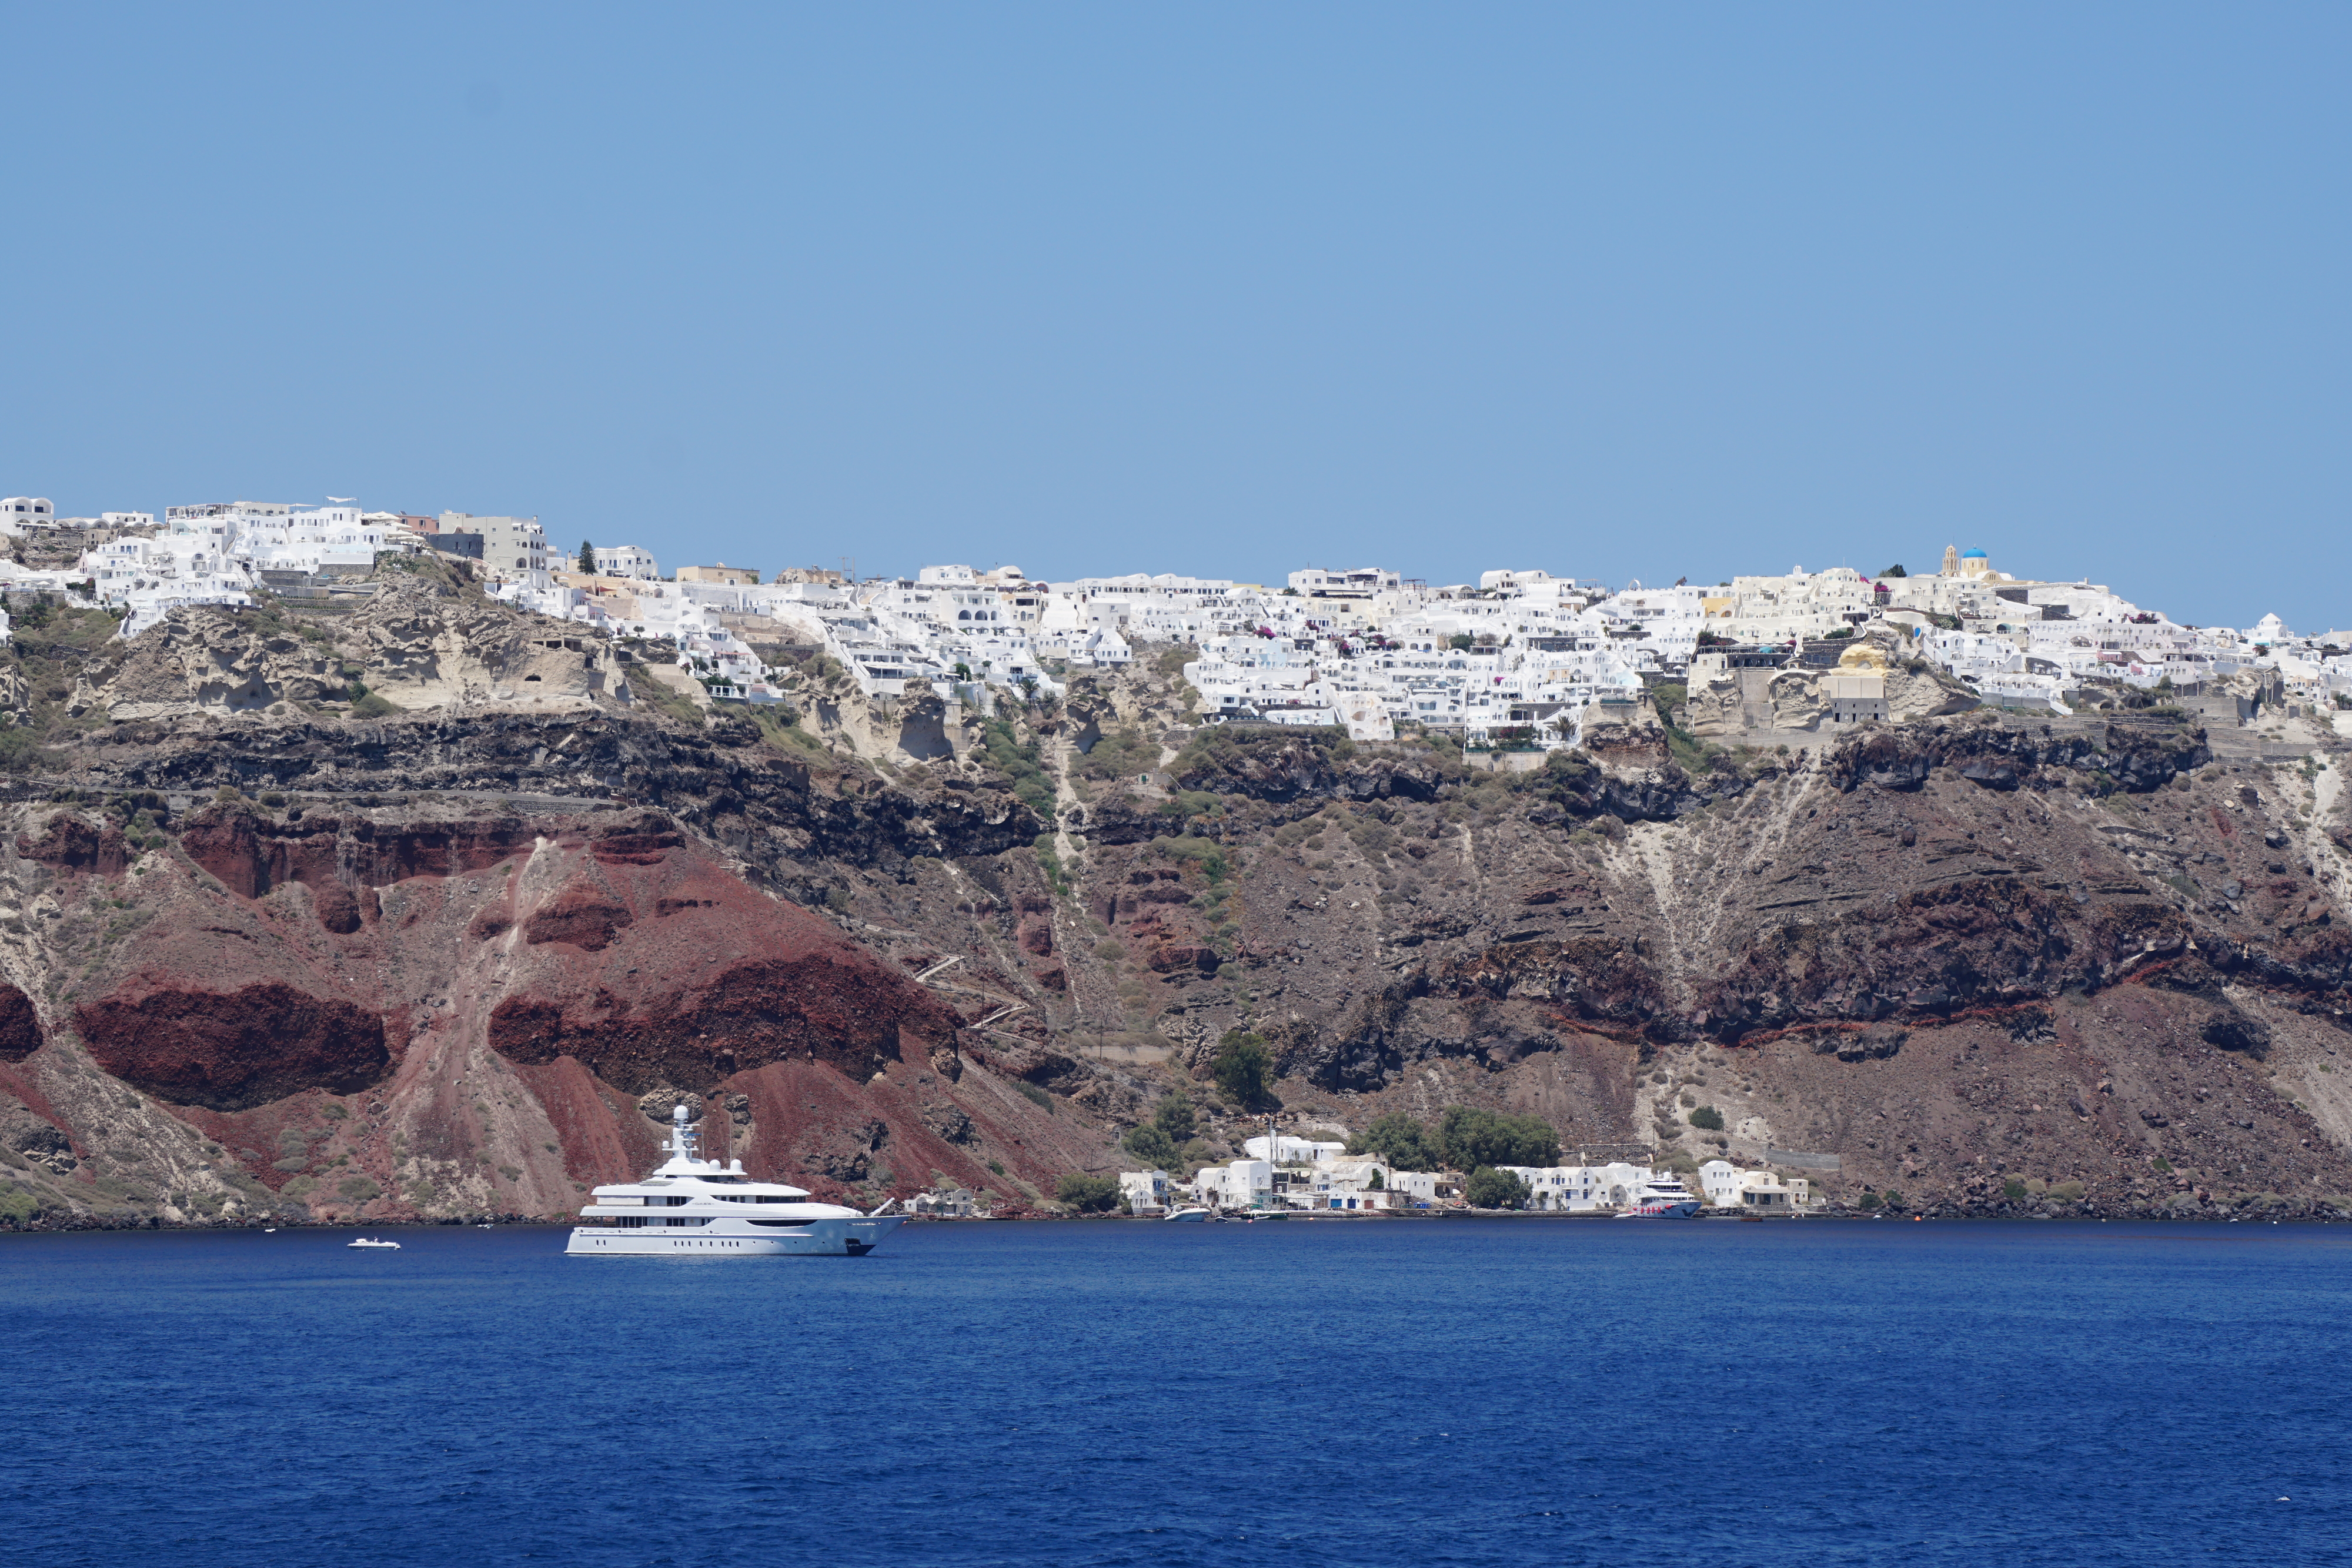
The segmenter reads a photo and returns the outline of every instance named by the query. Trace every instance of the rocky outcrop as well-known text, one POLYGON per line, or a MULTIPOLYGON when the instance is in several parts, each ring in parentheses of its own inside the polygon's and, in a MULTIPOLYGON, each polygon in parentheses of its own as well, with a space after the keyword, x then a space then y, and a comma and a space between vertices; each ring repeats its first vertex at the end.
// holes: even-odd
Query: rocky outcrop
POLYGON ((247 1110, 314 1088, 333 1094, 354 1094, 381 1082, 391 1066, 383 1018, 342 998, 309 994, 279 982, 263 981, 227 991, 207 988, 202 977, 145 972, 75 1010, 74 1022, 94 1061, 111 1076, 165 1100, 217 1111, 247 1110))
POLYGON ((44 1038, 37 1011, 26 993, 15 985, 0 981, 0 1061, 21 1062, 41 1047, 44 1038))
POLYGON ((1889 719, 1899 724, 1955 716, 1978 708, 1983 700, 1964 684, 1923 661, 1903 662, 1897 650, 1897 657, 1886 673, 1885 694, 1889 719))
POLYGON ((1215 728, 1202 732, 1172 764, 1171 770, 1180 788, 1278 802, 1304 799, 1381 800, 1393 798, 1433 800, 1444 779, 1444 766, 1430 757, 1361 756, 1339 730, 1310 732, 1215 728))
POLYGON ((2103 737, 2016 727, 1990 720, 1871 728, 1843 740, 1832 756, 1831 777, 1844 789, 1864 783, 1896 789, 1916 788, 1937 768, 1951 768, 1973 783, 1993 789, 2060 787, 2147 793, 2212 761, 2203 730, 2107 727, 2103 737))
POLYGON ((1829 709, 1829 703, 1822 692, 1818 671, 1791 667, 1775 674, 1768 687, 1771 727, 1778 731, 1814 730, 1829 709))
POLYGON ((509 704, 561 707, 628 704, 628 685, 607 645, 572 629, 425 576, 387 570, 368 607, 333 622, 285 621, 244 611, 205 605, 175 609, 158 625, 82 672, 74 708, 126 722, 200 715, 232 716, 348 698, 356 681, 398 709, 456 708, 509 704))
MULTIPOLYGON (((748 724, 693 733, 655 717, 601 713, 505 715, 487 719, 418 717, 356 727, 304 718, 250 722, 222 731, 144 737, 135 726, 88 760, 86 777, 112 791, 213 793, 222 786, 253 794, 296 792, 312 800, 451 796, 494 802, 522 796, 635 800, 661 810, 809 902, 822 902, 826 878, 807 869, 828 859, 895 867, 914 857, 988 855, 1032 842, 1043 824, 1008 790, 960 778, 936 789, 838 789, 814 784, 810 766, 758 744, 748 724)), ((474 817, 436 827, 453 835, 453 853, 493 828, 474 817)))

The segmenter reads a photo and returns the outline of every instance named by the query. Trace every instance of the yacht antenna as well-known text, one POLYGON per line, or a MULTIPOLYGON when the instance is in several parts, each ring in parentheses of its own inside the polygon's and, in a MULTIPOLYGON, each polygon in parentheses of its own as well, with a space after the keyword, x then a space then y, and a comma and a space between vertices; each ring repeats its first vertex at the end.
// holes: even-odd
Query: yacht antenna
POLYGON ((683 1103, 674 1107, 671 1153, 679 1159, 691 1163, 695 1161, 697 1155, 697 1136, 688 1124, 688 1109, 683 1103))

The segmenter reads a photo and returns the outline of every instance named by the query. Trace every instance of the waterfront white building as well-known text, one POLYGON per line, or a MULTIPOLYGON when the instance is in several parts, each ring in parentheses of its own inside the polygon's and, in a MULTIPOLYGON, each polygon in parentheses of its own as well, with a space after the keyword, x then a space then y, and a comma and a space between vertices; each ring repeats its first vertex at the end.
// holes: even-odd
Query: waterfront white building
POLYGON ((1155 1169, 1142 1172, 1123 1172, 1118 1176, 1121 1203, 1129 1212, 1140 1216, 1161 1214, 1165 1212, 1173 1186, 1167 1171, 1155 1169))
POLYGON ((1785 1182, 1771 1170, 1742 1169, 1718 1158, 1700 1166, 1701 1189, 1710 1206, 1720 1208, 1737 1208, 1781 1213, 1801 1213, 1810 1204, 1810 1181, 1802 1176, 1785 1182))
POLYGON ((1548 1167, 1496 1166, 1517 1176, 1530 1187, 1530 1206, 1536 1209, 1577 1212, 1620 1209, 1640 1200, 1645 1188, 1658 1177, 1653 1168, 1621 1162, 1594 1166, 1570 1166, 1548 1167))
POLYGON ((1235 1160, 1225 1166, 1205 1166, 1196 1173, 1192 1185, 1196 1202, 1211 1208, 1235 1209, 1263 1208, 1272 1207, 1274 1166, 1261 1158, 1235 1160))

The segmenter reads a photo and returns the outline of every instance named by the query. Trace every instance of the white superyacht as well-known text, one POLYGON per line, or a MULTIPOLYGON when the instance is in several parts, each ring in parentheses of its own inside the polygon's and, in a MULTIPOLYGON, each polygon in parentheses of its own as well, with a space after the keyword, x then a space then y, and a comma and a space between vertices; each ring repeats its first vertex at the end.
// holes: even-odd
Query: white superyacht
POLYGON ((1691 1196, 1681 1178, 1670 1173, 1658 1173, 1642 1185, 1631 1204, 1619 1214, 1619 1218, 1693 1218, 1700 1212, 1700 1200, 1691 1196))
POLYGON ((566 1255, 743 1258, 784 1255, 862 1256, 903 1222, 903 1216, 868 1217, 856 1209, 814 1201, 806 1191, 787 1186, 754 1181, 743 1174, 740 1159, 726 1165, 700 1159, 685 1105, 675 1109, 668 1160, 641 1181, 596 1187, 568 1242, 566 1255))

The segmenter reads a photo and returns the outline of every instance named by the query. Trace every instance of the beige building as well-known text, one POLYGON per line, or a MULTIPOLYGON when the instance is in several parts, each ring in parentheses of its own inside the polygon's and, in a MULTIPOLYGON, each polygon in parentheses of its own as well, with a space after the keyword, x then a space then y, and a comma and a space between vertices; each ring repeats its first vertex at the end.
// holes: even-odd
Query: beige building
POLYGON ((757 570, 730 567, 722 562, 709 567, 692 566, 680 568, 676 578, 680 582, 699 582, 740 587, 759 585, 761 579, 757 570))
POLYGON ((470 514, 446 510, 437 517, 437 535, 478 534, 484 542, 480 559, 486 570, 494 578, 515 579, 543 571, 562 562, 552 555, 538 517, 470 514))
POLYGON ((1887 719, 1886 683, 1887 659, 1876 646, 1859 641, 1841 655, 1838 666, 1821 676, 1822 695, 1828 700, 1829 716, 1833 724, 1887 719))

